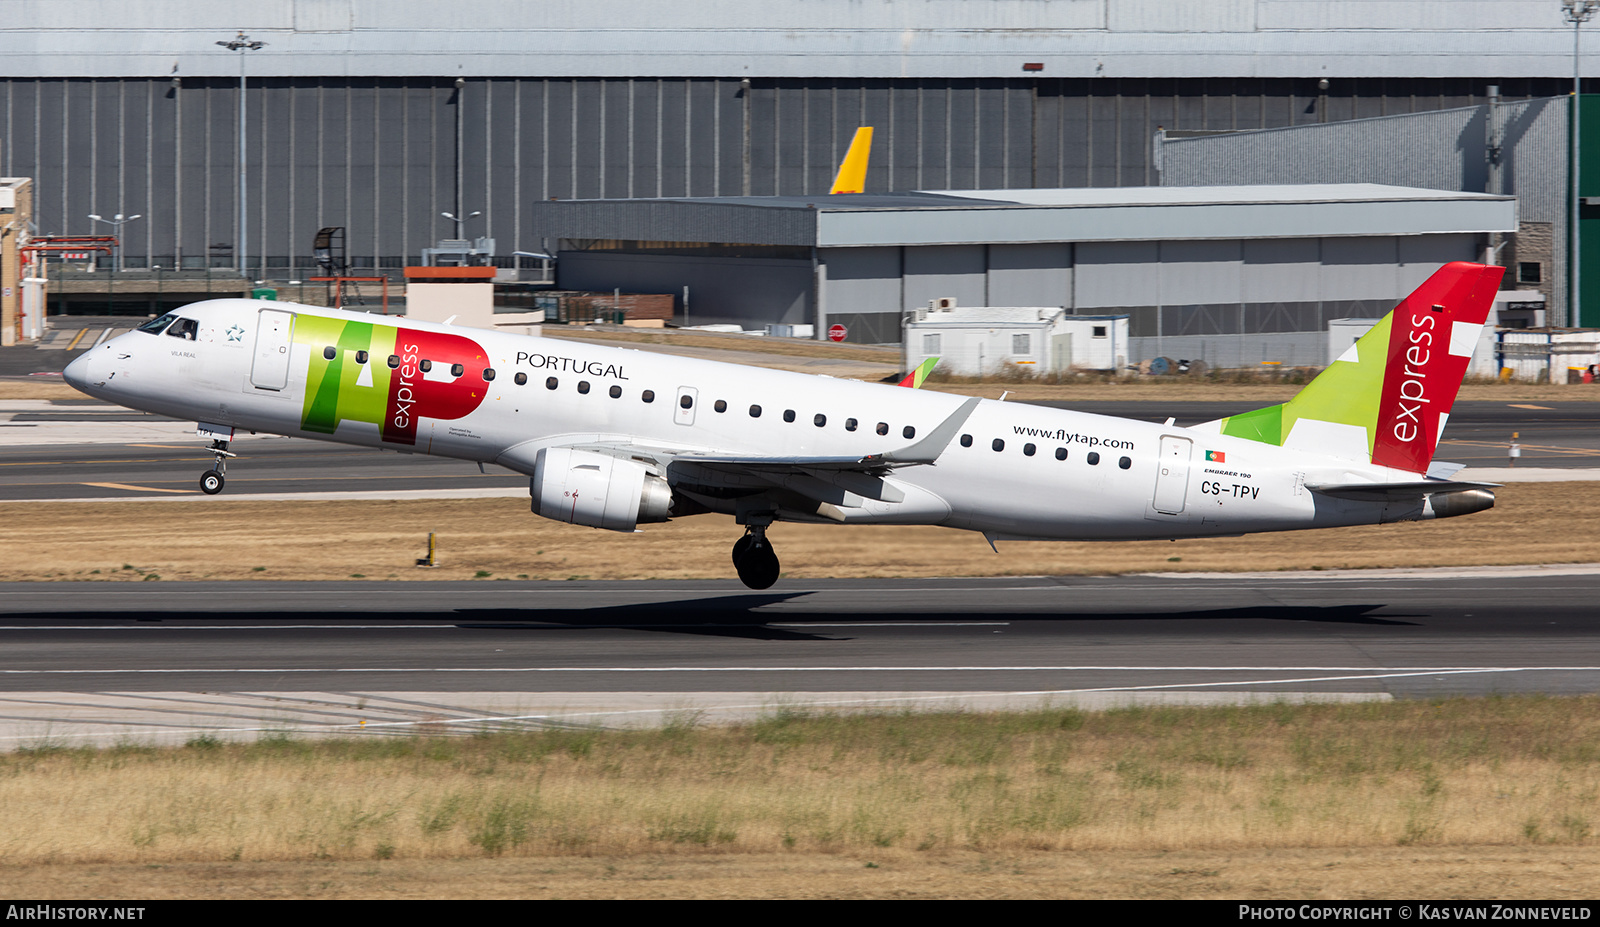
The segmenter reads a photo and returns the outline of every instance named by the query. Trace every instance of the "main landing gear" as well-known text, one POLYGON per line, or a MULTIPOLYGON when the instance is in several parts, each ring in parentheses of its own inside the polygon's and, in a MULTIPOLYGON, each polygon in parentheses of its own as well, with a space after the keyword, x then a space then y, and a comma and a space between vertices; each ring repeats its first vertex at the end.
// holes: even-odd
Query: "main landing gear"
POLYGON ((748 587, 754 589, 767 589, 775 583, 780 573, 780 563, 766 536, 766 525, 749 525, 745 535, 736 542, 732 551, 732 560, 740 580, 748 587))
POLYGON ((228 441, 218 439, 213 441, 209 449, 215 456, 215 467, 205 472, 200 479, 200 486, 204 493, 214 495, 221 492, 225 483, 225 476, 226 460, 237 455, 228 450, 228 441))

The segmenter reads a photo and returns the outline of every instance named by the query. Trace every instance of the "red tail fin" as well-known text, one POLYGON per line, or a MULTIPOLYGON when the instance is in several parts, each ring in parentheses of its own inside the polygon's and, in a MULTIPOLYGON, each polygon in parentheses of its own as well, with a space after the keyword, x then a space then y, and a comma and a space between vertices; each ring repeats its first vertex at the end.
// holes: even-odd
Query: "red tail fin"
POLYGON ((1389 335, 1387 359, 1374 438, 1373 463, 1419 473, 1427 469, 1497 291, 1505 268, 1454 261, 1440 269, 1394 310, 1389 335))

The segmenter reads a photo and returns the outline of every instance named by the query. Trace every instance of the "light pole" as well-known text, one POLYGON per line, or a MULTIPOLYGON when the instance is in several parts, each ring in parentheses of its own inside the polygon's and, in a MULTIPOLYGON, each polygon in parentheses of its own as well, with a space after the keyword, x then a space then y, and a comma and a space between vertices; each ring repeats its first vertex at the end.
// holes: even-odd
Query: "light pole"
POLYGON ((89 214, 87 217, 94 221, 106 223, 113 226, 115 239, 113 262, 113 272, 120 272, 122 268, 121 252, 122 242, 121 228, 123 224, 142 218, 140 214, 125 216, 119 213, 114 215, 110 220, 95 214, 89 214))
POLYGON ((239 53, 240 69, 238 111, 239 126, 238 131, 239 200, 237 245, 235 251, 235 267, 242 276, 246 269, 247 233, 246 138, 246 89, 245 52, 261 49, 268 43, 250 40, 241 30, 233 41, 217 41, 215 44, 239 53))
MULTIPOLYGON (((450 220, 456 224, 456 240, 464 240, 462 228, 464 222, 478 216, 482 215, 482 211, 474 211, 463 218, 458 218, 450 212, 441 212, 441 216, 450 220)), ((1597 4, 1600 0, 1594 0, 1597 4)))
POLYGON ((1582 24, 1590 20, 1600 8, 1600 0, 1562 0, 1563 17, 1574 26, 1574 77, 1572 98, 1571 151, 1570 170, 1571 194, 1569 242, 1570 262, 1569 278, 1571 290, 1569 297, 1570 316, 1568 325, 1581 325, 1581 254, 1579 246, 1579 222, 1581 202, 1579 195, 1580 129, 1581 87, 1581 63, 1579 44, 1582 24))

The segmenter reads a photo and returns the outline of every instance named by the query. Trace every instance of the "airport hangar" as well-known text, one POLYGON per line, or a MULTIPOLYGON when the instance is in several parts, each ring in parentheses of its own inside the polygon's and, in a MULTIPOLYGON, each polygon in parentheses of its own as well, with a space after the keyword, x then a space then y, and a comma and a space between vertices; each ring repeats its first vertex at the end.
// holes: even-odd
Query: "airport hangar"
MULTIPOLYGON (((394 276, 456 228, 440 212, 466 217, 460 237, 498 240, 497 265, 514 264, 513 250, 545 251, 531 204, 559 199, 823 194, 856 125, 877 127, 867 190, 1106 188, 1157 184, 1151 140, 1156 130, 1208 132, 1314 124, 1484 104, 1492 84, 1506 101, 1565 94, 1572 83, 1573 37, 1555 0, 1501 0, 1445 17, 1437 0, 1295 2, 1236 0, 1177 5, 1159 0, 801 0, 780 4, 646 0, 478 0, 467 17, 442 17, 432 0, 260 0, 246 5, 187 0, 19 2, 0 39, 0 171, 34 180, 34 220, 41 234, 108 232, 86 216, 141 215, 121 227, 124 292, 142 273, 243 268, 251 279, 285 280, 314 274, 311 239, 318 227, 344 226, 356 271, 394 276), (242 30, 264 47, 235 51, 219 46, 242 30), (249 239, 236 240, 242 191, 249 239)), ((1584 61, 1600 51, 1586 36, 1584 61)), ((103 313, 112 298, 84 308, 103 313)))
POLYGON ((1379 317, 1446 261, 1483 259, 1492 237, 1518 229, 1515 197, 1364 184, 947 191, 822 196, 553 201, 531 206, 536 223, 560 243, 557 265, 559 286, 681 294, 688 287, 690 324, 734 323, 748 329, 770 324, 815 324, 819 336, 838 323, 852 342, 898 343, 903 315, 944 297, 964 306, 1063 306, 1072 314, 1130 316, 1131 360, 1161 356, 1205 360, 1214 366, 1252 366, 1264 361, 1325 365, 1329 319, 1379 317))

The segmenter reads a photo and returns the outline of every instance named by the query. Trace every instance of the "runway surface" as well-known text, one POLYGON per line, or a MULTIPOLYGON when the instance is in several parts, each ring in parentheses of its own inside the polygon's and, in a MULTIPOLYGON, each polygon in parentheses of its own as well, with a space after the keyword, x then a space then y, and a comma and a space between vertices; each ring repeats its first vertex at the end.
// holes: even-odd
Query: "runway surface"
POLYGON ((0 596, 0 746, 221 736, 252 737, 274 732, 367 733, 504 726, 657 724, 688 716, 713 721, 810 706, 895 709, 1273 700, 1406 698, 1503 693, 1593 694, 1600 684, 1600 566, 1248 575, 817 581, 755 594, 727 582, 9 584, 0 596))
MULTIPOLYGON (((199 494, 197 479, 213 462, 189 424, 86 400, 0 401, 0 501, 125 498, 199 494)), ((423 490, 463 494, 526 494, 527 478, 490 465, 483 474, 472 463, 351 447, 311 440, 241 435, 232 446, 240 457, 229 464, 226 495, 345 492, 410 493, 423 490)), ((1519 431, 1523 454, 1516 465, 1524 469, 1600 469, 1600 403, 1534 403, 1457 402, 1438 456, 1476 468, 1504 468, 1511 432, 1519 431)), ((1151 421, 1175 417, 1180 425, 1191 425, 1242 410, 1236 403, 1121 402, 1042 404, 1151 421)), ((1494 473, 1479 478, 1502 481, 1516 474, 1494 473)))

